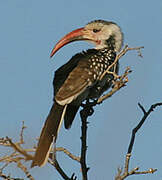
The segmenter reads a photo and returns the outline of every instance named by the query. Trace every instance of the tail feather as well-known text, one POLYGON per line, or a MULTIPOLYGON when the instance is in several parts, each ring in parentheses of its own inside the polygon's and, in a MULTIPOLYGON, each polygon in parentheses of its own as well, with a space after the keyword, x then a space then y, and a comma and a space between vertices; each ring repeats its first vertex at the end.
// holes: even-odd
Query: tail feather
POLYGON ((66 107, 66 112, 64 118, 64 125, 66 129, 69 129, 71 126, 73 121, 80 106, 72 105, 73 104, 68 104, 67 109, 66 107))
POLYGON ((62 106, 58 104, 55 102, 53 105, 47 118, 41 133, 40 137, 36 151, 33 162, 32 163, 31 167, 37 166, 37 165, 41 167, 42 166, 47 162, 49 155, 53 142, 53 141, 56 142, 58 132, 63 120, 66 109, 66 106, 62 106))

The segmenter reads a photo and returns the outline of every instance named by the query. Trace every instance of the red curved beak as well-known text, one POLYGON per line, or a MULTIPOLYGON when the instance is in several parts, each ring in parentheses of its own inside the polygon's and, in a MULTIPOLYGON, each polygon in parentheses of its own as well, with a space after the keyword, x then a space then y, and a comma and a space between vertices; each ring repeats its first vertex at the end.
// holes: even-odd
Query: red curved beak
POLYGON ((51 58, 60 48, 69 43, 75 41, 80 40, 84 40, 83 35, 84 35, 83 30, 85 28, 81 28, 77 29, 69 33, 62 38, 54 47, 50 55, 51 58))

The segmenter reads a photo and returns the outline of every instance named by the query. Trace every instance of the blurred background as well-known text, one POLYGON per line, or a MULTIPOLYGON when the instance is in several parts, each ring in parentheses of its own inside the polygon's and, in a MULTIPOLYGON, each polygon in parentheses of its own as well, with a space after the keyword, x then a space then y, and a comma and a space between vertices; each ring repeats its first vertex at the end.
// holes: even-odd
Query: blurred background
MULTIPOLYGON (((147 109, 154 103, 162 101, 162 4, 162 0, 153 1, 141 0, 132 1, 126 0, 122 1, 104 0, 89 0, 85 1, 65 0, 56 1, 52 0, 45 1, 41 0, 16 0, 12 1, 8 0, 1 0, 0 3, 0 123, 0 137, 10 136, 16 142, 19 138, 22 122, 25 121, 26 129, 24 135, 26 148, 30 148, 37 143, 36 139, 39 135, 52 104, 53 92, 52 84, 54 71, 70 59, 74 54, 93 47, 85 42, 76 42, 68 45, 63 48, 51 59, 49 58, 50 52, 57 41, 67 33, 77 28, 82 27, 89 22, 96 19, 103 19, 109 21, 113 21, 120 25, 124 34, 124 43, 132 47, 141 46, 146 47, 142 50, 143 58, 138 57, 136 52, 132 51, 126 54, 120 61, 120 74, 124 71, 127 66, 130 66, 133 71, 129 76, 129 83, 112 97, 100 105, 95 107, 95 113, 89 118, 88 133, 88 142, 87 163, 90 168, 89 173, 89 180, 102 180, 113 179, 116 173, 118 167, 123 167, 132 129, 139 121, 143 115, 137 104, 139 102, 147 109)), ((137 134, 130 164, 131 168, 139 166, 141 171, 151 168, 157 168, 158 170, 155 174, 134 176, 127 178, 133 180, 159 180, 162 176, 162 107, 159 107, 151 114, 143 126, 137 134)), ((62 146, 66 148, 76 155, 80 154, 80 118, 78 113, 72 128, 68 131, 62 128, 58 138, 57 146, 62 146)), ((45 180, 62 179, 54 168, 48 164, 42 168, 35 167, 29 170, 36 180, 45 180)), ((80 180, 81 178, 80 165, 67 157, 62 153, 57 153, 57 157, 62 167, 69 176, 74 172, 80 180)), ((26 177, 14 164, 4 170, 4 173, 13 175, 11 177, 20 177, 26 179, 26 177)), ((2 155, 8 152, 8 148, 1 148, 2 155)), ((25 164, 28 168, 31 162, 26 162, 25 164)))

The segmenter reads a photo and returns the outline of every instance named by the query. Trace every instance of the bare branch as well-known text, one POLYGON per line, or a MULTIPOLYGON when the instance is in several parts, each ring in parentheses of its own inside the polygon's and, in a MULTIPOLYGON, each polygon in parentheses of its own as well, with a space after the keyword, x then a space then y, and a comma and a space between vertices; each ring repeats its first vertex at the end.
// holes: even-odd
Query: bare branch
MULTIPOLYGON (((123 75, 121 76, 118 75, 114 72, 110 71, 110 70, 113 66, 115 67, 117 63, 121 57, 125 55, 128 51, 132 50, 136 50, 138 52, 138 56, 142 57, 141 49, 144 48, 143 46, 139 47, 131 48, 127 46, 129 45, 126 45, 116 57, 114 61, 101 76, 100 81, 105 75, 106 74, 113 74, 114 78, 114 86, 111 91, 107 93, 107 94, 100 97, 97 102, 98 104, 102 102, 113 95, 116 92, 121 88, 125 86, 128 81, 128 74, 132 72, 129 67, 127 67, 123 75)), ((115 68, 113 68, 115 69, 117 68, 115 68)))
POLYGON ((13 178, 10 176, 5 175, 0 169, 0 177, 5 180, 24 180, 20 178, 13 178))
POLYGON ((16 161, 17 165, 17 167, 19 167, 25 174, 28 179, 33 180, 34 180, 34 179, 27 169, 20 161, 16 161))
POLYGON ((127 178, 128 176, 133 175, 146 174, 150 174, 150 173, 152 174, 158 170, 156 169, 149 168, 151 169, 144 171, 138 171, 139 169, 139 167, 133 168, 133 169, 129 171, 129 164, 131 155, 129 154, 126 155, 125 164, 125 168, 123 174, 122 173, 122 169, 120 168, 118 168, 118 172, 115 178, 115 180, 123 180, 127 178))
POLYGON ((111 73, 109 71, 112 67, 116 65, 120 58, 125 55, 128 51, 133 50, 137 50, 138 52, 138 56, 142 57, 141 49, 144 48, 143 46, 139 47, 131 48, 127 46, 129 45, 125 45, 125 46, 121 51, 116 57, 113 63, 108 67, 106 71, 105 70, 100 79, 102 79, 105 75, 107 73, 111 73))
POLYGON ((76 180, 76 176, 75 178, 74 174, 72 174, 71 178, 69 178, 60 166, 57 160, 55 159, 54 161, 52 157, 51 156, 48 162, 53 166, 54 166, 63 179, 68 180, 76 180))
POLYGON ((24 131, 26 127, 24 124, 24 120, 22 123, 22 128, 20 134, 20 144, 24 144, 24 138, 23 137, 24 131))
POLYGON ((57 151, 61 151, 65 153, 67 155, 72 159, 76 161, 80 162, 80 157, 78 157, 69 152, 66 148, 61 147, 57 147, 56 150, 57 151))
POLYGON ((130 72, 131 74, 131 71, 129 67, 127 67, 127 68, 122 76, 121 75, 119 81, 114 81, 114 86, 111 90, 111 91, 106 94, 102 96, 97 100, 97 104, 99 104, 103 102, 105 100, 109 98, 115 93, 123 87, 125 86, 128 81, 128 78, 127 77, 130 72))
POLYGON ((139 103, 138 104, 138 105, 139 106, 145 115, 146 111, 143 106, 139 103))
POLYGON ((85 105, 83 105, 83 109, 80 111, 80 115, 82 123, 81 132, 81 156, 80 161, 82 174, 82 178, 83 180, 87 180, 88 178, 87 173, 89 169, 87 166, 86 161, 87 144, 87 123, 88 125, 87 119, 89 115, 90 117, 93 113, 94 112, 92 106, 93 108, 93 104, 92 104, 87 100, 85 105))
MULTIPOLYGON (((33 180, 35 180, 34 179, 27 169, 22 163, 22 161, 30 160, 34 157, 26 152, 32 152, 35 150, 33 149, 23 149, 20 145, 24 144, 23 134, 26 127, 25 128, 24 123, 23 121, 22 127, 20 133, 20 138, 19 142, 14 143, 9 137, 3 138, 0 139, 0 145, 3 146, 12 148, 15 151, 9 155, 5 156, 4 155, 1 159, 0 157, 0 162, 4 162, 5 164, 1 169, 1 173, 3 176, 2 172, 2 168, 3 169, 9 165, 11 163, 16 163, 18 168, 20 168, 25 174, 28 179, 33 180)), ((18 178, 10 178, 10 176, 6 176, 6 179, 11 180, 21 180, 18 178)), ((4 177, 2 176, 0 176, 0 177, 4 177)))
POLYGON ((138 104, 139 106, 142 110, 144 114, 144 115, 141 120, 138 124, 132 131, 132 135, 131 140, 129 145, 127 154, 129 154, 133 151, 132 150, 134 144, 135 136, 137 132, 142 126, 147 118, 154 109, 158 106, 162 106, 162 103, 158 103, 151 105, 151 106, 147 112, 145 110, 141 104, 139 102, 138 104))
POLYGON ((12 148, 16 151, 23 155, 26 159, 27 160, 32 160, 33 158, 33 156, 29 154, 22 148, 21 147, 19 144, 20 143, 13 143, 11 139, 7 137, 6 138, 9 142, 12 148))
POLYGON ((151 106, 148 111, 145 110, 143 106, 139 103, 138 104, 140 108, 144 114, 141 120, 136 127, 132 130, 132 134, 128 149, 128 150, 125 161, 125 166, 123 174, 122 173, 122 169, 118 169, 118 172, 115 178, 115 180, 122 180, 131 175, 148 174, 152 174, 158 170, 156 169, 150 168, 149 170, 143 171, 138 171, 139 169, 139 167, 133 168, 133 169, 129 171, 129 166, 131 154, 133 147, 135 139, 135 136, 137 132, 142 126, 147 118, 154 109, 159 106, 162 106, 162 103, 158 103, 151 105, 151 106))

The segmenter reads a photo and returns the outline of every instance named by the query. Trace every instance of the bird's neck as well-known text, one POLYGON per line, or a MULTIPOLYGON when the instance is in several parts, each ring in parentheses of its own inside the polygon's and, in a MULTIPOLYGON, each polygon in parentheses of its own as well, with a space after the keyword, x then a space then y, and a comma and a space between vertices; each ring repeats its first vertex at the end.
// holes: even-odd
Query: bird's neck
POLYGON ((95 49, 100 50, 104 49, 108 49, 114 51, 116 51, 115 37, 114 36, 110 36, 107 40, 104 40, 100 42, 100 43, 96 45, 95 49))
POLYGON ((115 52, 116 46, 115 41, 115 37, 114 36, 110 36, 105 42, 105 43, 107 47, 107 49, 114 50, 115 52))

